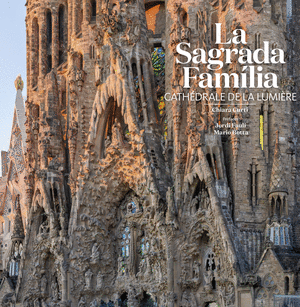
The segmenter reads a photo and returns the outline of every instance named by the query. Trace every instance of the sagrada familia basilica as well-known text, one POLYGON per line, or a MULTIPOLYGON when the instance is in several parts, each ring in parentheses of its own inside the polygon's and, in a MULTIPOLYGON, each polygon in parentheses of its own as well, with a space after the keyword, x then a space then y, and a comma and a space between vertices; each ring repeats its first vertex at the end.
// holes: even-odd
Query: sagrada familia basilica
MULTIPOLYGON (((299 93, 300 79, 300 1, 266 0, 28 0, 26 4, 27 66, 27 101, 22 99, 23 81, 19 75, 15 83, 17 91, 10 146, 8 152, 2 152, 2 176, 0 180, 0 271, 0 306, 44 307, 48 306, 109 307, 295 307, 300 306, 300 114, 299 94, 296 101, 265 100, 252 102, 247 112, 232 112, 229 120, 246 124, 246 134, 217 135, 214 130, 227 114, 215 112, 211 101, 185 98, 192 93, 216 93, 218 89, 200 89, 191 77, 191 88, 183 87, 183 65, 176 64, 178 42, 189 43, 189 50, 215 48, 215 25, 221 22, 223 40, 231 39, 233 29, 243 29, 247 34, 247 48, 254 51, 268 41, 273 48, 284 49, 286 64, 262 64, 263 68, 279 76, 279 88, 251 89, 252 93, 299 93), (182 93, 183 99, 165 99, 165 93, 182 93)), ((232 63, 224 67, 224 72, 241 72, 234 57, 232 63)), ((251 90, 242 88, 222 90, 248 96, 251 90)), ((228 106, 241 109, 245 102, 225 101, 228 106)))

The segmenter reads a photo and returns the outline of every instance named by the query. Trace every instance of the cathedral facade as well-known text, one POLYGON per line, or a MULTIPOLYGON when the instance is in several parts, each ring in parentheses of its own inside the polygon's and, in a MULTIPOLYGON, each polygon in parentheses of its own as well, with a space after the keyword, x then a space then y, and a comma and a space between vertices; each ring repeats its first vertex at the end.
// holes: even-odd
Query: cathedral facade
MULTIPOLYGON (((22 189, 13 189, 13 221, 9 252, 5 255, 0 293, 3 306, 82 306, 235 307, 300 306, 299 286, 300 256, 300 189, 298 143, 300 128, 298 100, 250 100, 254 96, 299 92, 299 1, 293 1, 288 10, 286 0, 117 0, 27 0, 27 86, 26 117, 18 134, 27 133, 21 141, 24 174, 22 168, 22 189), (264 70, 270 70, 278 76, 279 87, 270 89, 244 88, 202 89, 190 78, 191 88, 184 87, 184 68, 189 65, 176 65, 176 59, 181 59, 176 46, 183 41, 189 53, 195 49, 230 48, 224 43, 231 40, 237 28, 247 33, 247 43, 238 47, 253 50, 262 48, 267 40, 271 49, 279 48, 285 51, 286 64, 261 64, 264 70), (229 114, 226 109, 216 112, 221 106, 209 100, 191 98, 220 94, 241 94, 245 100, 226 101, 227 108, 238 110, 229 114), (236 123, 245 123, 244 134, 219 135, 215 130, 226 117, 236 123), (216 24, 222 24, 221 34, 223 45, 216 46, 216 24)), ((233 54, 231 64, 224 66, 223 73, 242 73, 233 54)), ((17 78, 17 91, 22 86, 17 78)))

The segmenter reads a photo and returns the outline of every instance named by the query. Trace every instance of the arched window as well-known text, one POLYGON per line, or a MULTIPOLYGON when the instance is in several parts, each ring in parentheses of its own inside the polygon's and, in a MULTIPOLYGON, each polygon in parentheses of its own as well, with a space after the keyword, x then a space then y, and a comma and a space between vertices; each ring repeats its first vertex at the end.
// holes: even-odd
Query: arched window
POLYGON ((261 289, 258 291, 257 298, 257 299, 261 300, 261 301, 265 299, 267 299, 268 295, 267 297, 267 293, 265 289, 261 289))
POLYGON ((91 22, 95 22, 96 21, 97 9, 97 5, 96 0, 91 0, 91 22))
POLYGON ((205 266, 206 271, 214 271, 216 269, 215 258, 214 258, 215 256, 213 252, 209 252, 207 255, 206 259, 205 266))
POLYGON ((95 51, 95 47, 96 46, 92 45, 90 47, 90 59, 95 59, 96 56, 95 51))
POLYGON ((47 49, 50 48, 51 48, 52 40, 52 14, 50 10, 47 10, 46 15, 47 33, 46 31, 47 37, 47 49))
POLYGON ((83 31, 82 30, 83 18, 83 11, 82 8, 79 12, 79 32, 83 31))
POLYGON ((47 10, 46 15, 46 23, 47 27, 46 32, 47 40, 46 40, 47 58, 47 73, 49 73, 52 69, 52 14, 50 10, 47 10))
POLYGON ((289 227, 286 226, 284 227, 285 231, 285 245, 290 245, 289 232, 289 227))
POLYGON ((153 307, 158 305, 154 302, 154 301, 150 295, 145 292, 143 293, 143 297, 140 302, 140 306, 143 307, 153 307))
POLYGON ((127 293, 123 293, 120 298, 119 300, 118 298, 118 306, 121 307, 127 307, 128 301, 128 295, 127 293))
POLYGON ((276 204, 275 211, 276 209, 275 214, 278 216, 276 217, 281 217, 281 201, 280 197, 277 197, 276 202, 276 204))
POLYGON ((215 12, 213 14, 212 12, 211 19, 211 42, 212 46, 214 46, 216 41, 216 23, 218 23, 218 14, 219 13, 215 12))
POLYGON ((261 47, 261 34, 260 33, 256 33, 255 36, 255 49, 257 49, 261 47))
POLYGON ((66 9, 64 5, 61 5, 59 8, 59 53, 59 65, 66 61, 66 57, 67 41, 67 27, 68 29, 67 22, 67 14, 66 9))
POLYGON ((79 54, 78 61, 78 68, 79 70, 83 70, 83 58, 82 54, 79 54))
POLYGON ((273 276, 271 274, 267 274, 264 279, 264 285, 266 288, 270 288, 274 287, 275 284, 273 276))
POLYGON ((263 110, 263 106, 262 106, 259 112, 259 140, 262 151, 264 147, 264 119, 263 110))
POLYGON ((137 77, 138 75, 137 69, 137 67, 136 63, 132 63, 132 70, 134 81, 137 77))
POLYGON ((39 26, 37 18, 35 18, 33 19, 32 28, 32 74, 32 87, 34 87, 37 85, 39 73, 39 26))
POLYGON ((133 214, 137 212, 137 208, 136 204, 132 201, 127 205, 128 212, 132 213, 133 214))
POLYGON ((182 25, 186 27, 188 26, 188 16, 187 12, 183 10, 180 17, 182 25))
POLYGON ((289 294, 289 277, 285 277, 285 283, 284 294, 287 295, 289 294))
POLYGON ((201 11, 199 10, 196 15, 196 30, 199 31, 200 29, 200 27, 202 23, 202 18, 201 11))
POLYGON ((121 253, 123 258, 125 258, 129 257, 130 253, 130 242, 131 236, 129 227, 127 226, 124 231, 122 235, 122 246, 121 253))

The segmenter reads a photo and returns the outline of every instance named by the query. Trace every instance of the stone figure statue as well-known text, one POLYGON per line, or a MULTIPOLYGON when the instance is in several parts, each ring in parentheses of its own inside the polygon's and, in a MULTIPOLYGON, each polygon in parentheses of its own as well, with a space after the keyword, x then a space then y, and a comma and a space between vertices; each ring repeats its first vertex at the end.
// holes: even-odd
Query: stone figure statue
POLYGON ((19 254, 19 251, 18 246, 19 245, 15 244, 14 251, 14 255, 15 259, 19 254))
POLYGON ((123 145, 124 140, 122 128, 120 123, 116 118, 114 123, 112 127, 112 145, 118 147, 123 145))
POLYGON ((91 302, 90 307, 98 307, 98 303, 96 299, 95 299, 91 302))
POLYGON ((51 287, 52 293, 52 297, 56 300, 60 299, 59 298, 59 288, 57 283, 55 279, 52 282, 51 287))
POLYGON ((147 269, 145 258, 144 260, 143 258, 139 265, 139 272, 137 274, 138 277, 142 277, 146 271, 147 269))
POLYGON ((91 270, 89 269, 90 270, 86 271, 85 276, 85 289, 90 290, 92 287, 92 278, 93 274, 91 270))
POLYGON ((204 286, 206 290, 211 290, 212 288, 213 273, 214 272, 210 270, 206 272, 205 271, 204 276, 205 286, 204 286))
POLYGON ((48 220, 44 221, 40 226, 39 233, 41 234, 45 234, 49 232, 49 227, 48 220))
POLYGON ((97 290, 101 290, 103 287, 103 276, 100 271, 97 276, 97 284, 96 288, 97 290))
POLYGON ((191 202, 191 213, 192 215, 196 213, 197 209, 196 208, 199 202, 198 196, 197 196, 193 198, 191 202))
POLYGON ((80 299, 79 304, 78 302, 78 307, 86 307, 86 302, 85 297, 82 296, 80 299))
POLYGON ((40 307, 40 303, 39 299, 35 299, 34 302, 34 307, 40 307))
POLYGON ((48 304, 43 300, 42 299, 41 306, 44 307, 48 307, 48 304))
POLYGON ((20 243, 19 248, 19 255, 22 256, 23 250, 23 245, 24 244, 20 243))
POLYGON ((197 307, 196 301, 194 296, 192 295, 194 294, 188 294, 188 293, 186 290, 183 294, 182 299, 181 306, 188 307, 197 307))
POLYGON ((47 290, 47 279, 46 275, 43 275, 41 279, 40 286, 42 295, 45 295, 47 290))
POLYGON ((92 248, 91 261, 91 263, 95 264, 99 262, 100 260, 100 253, 99 248, 101 247, 97 245, 99 244, 95 243, 92 248))
POLYGON ((193 278, 195 279, 199 279, 200 277, 200 264, 196 261, 194 261, 193 266, 193 278))

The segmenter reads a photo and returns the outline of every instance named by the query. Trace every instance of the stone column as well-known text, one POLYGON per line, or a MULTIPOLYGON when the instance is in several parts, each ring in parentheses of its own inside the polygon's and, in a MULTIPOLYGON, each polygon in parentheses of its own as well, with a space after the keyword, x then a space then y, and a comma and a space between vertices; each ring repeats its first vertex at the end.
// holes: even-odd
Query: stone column
POLYGON ((90 21, 90 0, 83 0, 83 24, 85 25, 89 23, 90 21))
POLYGON ((52 20, 52 68, 57 68, 59 63, 59 22, 58 13, 57 11, 53 11, 52 20))
POLYGON ((31 89, 37 85, 35 81, 36 81, 36 77, 35 74, 36 70, 37 52, 37 47, 35 33, 33 24, 33 20, 31 19, 29 23, 30 25, 30 31, 29 29, 30 37, 30 51, 31 49, 30 56, 30 83, 31 89))
POLYGON ((40 23, 39 21, 40 26, 39 41, 40 41, 39 60, 39 77, 42 78, 44 77, 47 72, 46 70, 47 68, 47 42, 46 23, 46 19, 44 14, 41 14, 40 17, 40 23))
POLYGON ((97 11, 96 22, 99 23, 100 21, 101 9, 102 11, 101 4, 101 0, 96 0, 97 6, 97 11))
POLYGON ((73 16, 72 12, 73 8, 73 2, 72 0, 68 0, 67 12, 68 24, 68 45, 70 45, 71 41, 71 37, 73 33, 73 16))
POLYGON ((167 281, 169 298, 168 307, 174 307, 174 256, 173 243, 174 235, 173 231, 172 226, 168 226, 170 227, 165 229, 166 246, 167 260, 167 281))
POLYGON ((62 302, 67 302, 68 298, 68 281, 67 266, 64 260, 62 264, 61 263, 61 268, 62 286, 62 302))
POLYGON ((73 29, 72 34, 75 35, 79 32, 79 25, 80 7, 79 9, 80 0, 75 0, 74 2, 73 0, 72 11, 73 17, 72 21, 72 25, 73 29))

